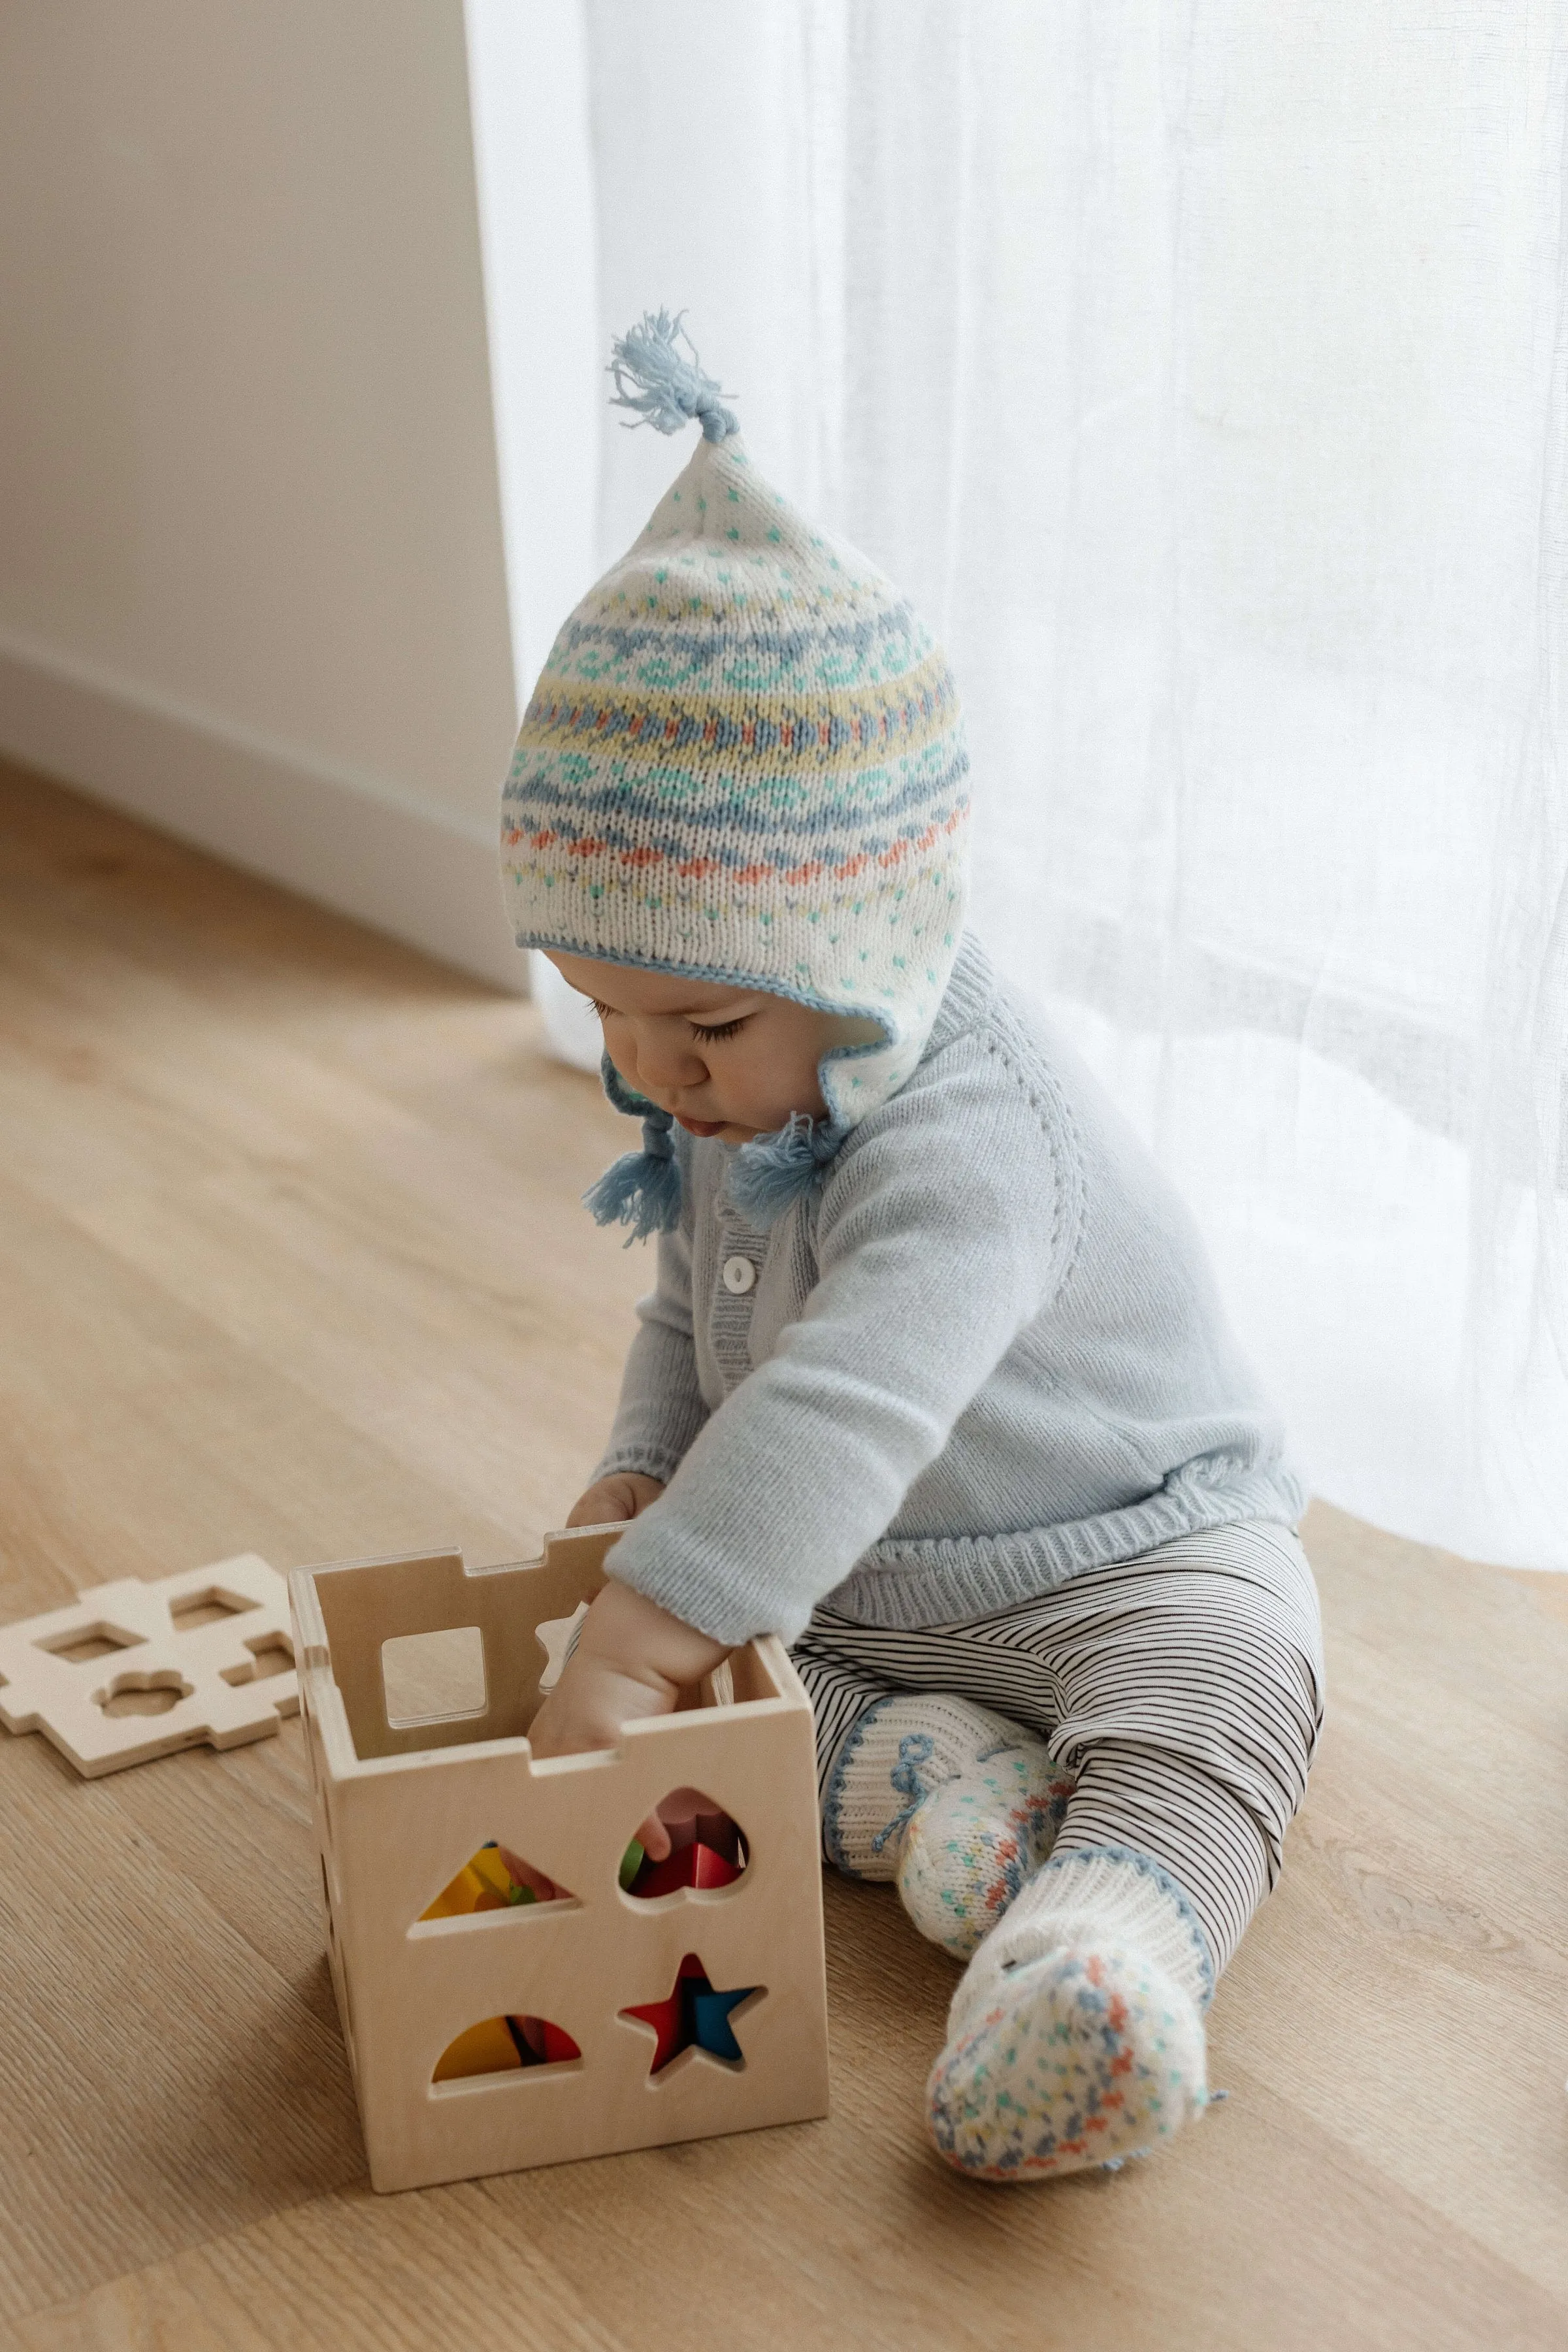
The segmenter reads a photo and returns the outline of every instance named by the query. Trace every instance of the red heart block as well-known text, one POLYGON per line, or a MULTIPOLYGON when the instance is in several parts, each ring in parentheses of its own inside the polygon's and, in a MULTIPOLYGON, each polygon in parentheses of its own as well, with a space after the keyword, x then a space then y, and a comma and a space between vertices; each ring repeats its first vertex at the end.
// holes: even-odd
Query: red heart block
POLYGON ((731 1884, 742 1874, 742 1867, 700 1841, 676 1850, 663 1863, 644 1866, 631 1891, 638 1898, 650 1899, 684 1888, 716 1889, 731 1884))

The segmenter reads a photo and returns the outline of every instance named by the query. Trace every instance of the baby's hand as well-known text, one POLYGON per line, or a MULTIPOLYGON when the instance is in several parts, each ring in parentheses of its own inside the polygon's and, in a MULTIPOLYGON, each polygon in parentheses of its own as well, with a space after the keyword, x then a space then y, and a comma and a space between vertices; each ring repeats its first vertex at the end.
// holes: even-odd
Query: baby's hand
MULTIPOLYGON (((674 1711, 680 1693, 698 1683, 730 1654, 727 1646, 709 1638, 612 1577, 589 1606, 573 1654, 531 1725, 528 1735, 536 1758, 563 1755, 616 1747, 625 1723, 674 1711)), ((655 1814, 636 1832, 647 1854, 657 1863, 671 1851, 668 1832, 655 1814)))
POLYGON ((574 1506, 565 1522, 567 1528, 596 1525, 636 1517, 664 1492, 663 1482, 646 1475, 630 1472, 616 1474, 591 1486, 574 1506))

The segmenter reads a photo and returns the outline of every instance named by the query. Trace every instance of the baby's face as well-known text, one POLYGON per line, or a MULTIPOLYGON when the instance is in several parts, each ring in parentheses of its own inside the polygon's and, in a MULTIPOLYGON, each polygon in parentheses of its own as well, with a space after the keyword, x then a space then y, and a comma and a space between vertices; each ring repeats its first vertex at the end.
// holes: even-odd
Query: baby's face
POLYGON ((796 1112, 818 1118, 826 1112, 816 1073, 821 1057, 837 1046, 879 1041, 882 1032, 875 1023, 822 1012, 782 997, 721 982, 707 982, 553 951, 549 960, 598 1012, 610 1060, 628 1087, 666 1110, 693 1134, 738 1144, 780 1129, 796 1112))

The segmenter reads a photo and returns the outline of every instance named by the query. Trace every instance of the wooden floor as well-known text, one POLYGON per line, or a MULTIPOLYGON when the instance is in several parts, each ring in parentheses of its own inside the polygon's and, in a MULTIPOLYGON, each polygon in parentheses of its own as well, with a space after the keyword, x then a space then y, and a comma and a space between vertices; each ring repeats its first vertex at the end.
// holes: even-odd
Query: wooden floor
MULTIPOLYGON (((1211 2074, 1231 2097, 1162 2158, 1109 2176, 1000 2192, 954 2179, 924 2150, 919 2103, 953 1975, 880 1888, 827 1886, 836 2108, 827 2123, 386 2199, 370 2193, 326 1969, 299 1729, 226 1756, 196 1751, 84 1785, 38 1737, 1 1741, 0 2348, 514 2346, 554 2352, 719 2352, 816 2345, 940 2352, 1065 2346, 1079 2352, 1563 2347, 1568 2324, 1568 1583, 1473 1569, 1315 1507, 1306 1532, 1328 1609, 1331 1723, 1284 1879, 1216 1997, 1211 2074)), ((530 1011, 61 792, 11 773, 0 784, 0 1618, 39 1611, 113 1575, 157 1575, 254 1548, 280 1567, 458 1538, 476 1559, 517 1556, 563 1516, 599 1447, 644 1266, 589 1224, 576 1195, 626 1138, 592 1084, 542 1059, 530 1011)))

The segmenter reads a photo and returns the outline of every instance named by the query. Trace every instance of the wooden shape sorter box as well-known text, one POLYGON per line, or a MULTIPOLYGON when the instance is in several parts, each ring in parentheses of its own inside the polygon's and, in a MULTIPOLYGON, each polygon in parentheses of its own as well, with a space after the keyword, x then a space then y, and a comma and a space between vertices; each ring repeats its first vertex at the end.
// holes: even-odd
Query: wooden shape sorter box
POLYGON ((332 1976, 375 2189, 393 2190, 820 2116, 827 2111, 826 2018, 813 1724, 808 1697, 776 1637, 748 1643, 673 1715, 627 1725, 616 1750, 534 1761, 527 1735, 550 1664, 548 1638, 600 1589, 619 1525, 552 1536, 540 1560, 468 1570, 457 1551, 300 1570, 290 1580, 332 1976), (668 1797, 696 1791, 740 1825, 745 1865, 723 1885, 683 1886, 652 1899, 627 1892, 621 1868, 638 1825, 668 1797), (482 1660, 482 1678, 420 1717, 388 1684, 413 1637, 439 1637, 449 1664, 462 1628, 482 1660), (562 1891, 556 1900, 506 1902, 451 1916, 438 1897, 490 1845, 562 1891), (700 2032, 667 2061, 658 2025, 636 2013, 668 2002, 686 1979, 728 2002, 729 2030, 700 2032), (545 2063, 512 2063, 509 2026, 552 2029, 545 2063), (495 2044, 497 2071, 451 2073, 452 2053, 495 2044))
POLYGON ((204 1742, 223 1749, 268 1735, 299 1704, 285 1580, 258 1555, 247 1554, 150 1582, 126 1579, 89 1590, 68 1606, 0 1629, 0 1718, 12 1732, 39 1729, 84 1777, 97 1777, 204 1742))

